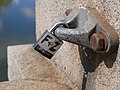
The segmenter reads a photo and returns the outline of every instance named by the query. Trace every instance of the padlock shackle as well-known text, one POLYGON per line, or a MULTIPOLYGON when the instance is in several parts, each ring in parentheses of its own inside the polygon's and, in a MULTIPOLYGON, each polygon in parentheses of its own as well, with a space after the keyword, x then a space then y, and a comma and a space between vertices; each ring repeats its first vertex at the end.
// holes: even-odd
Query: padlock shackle
POLYGON ((62 21, 60 21, 56 23, 49 29, 49 32, 53 32, 60 26, 66 25, 67 24, 62 21))

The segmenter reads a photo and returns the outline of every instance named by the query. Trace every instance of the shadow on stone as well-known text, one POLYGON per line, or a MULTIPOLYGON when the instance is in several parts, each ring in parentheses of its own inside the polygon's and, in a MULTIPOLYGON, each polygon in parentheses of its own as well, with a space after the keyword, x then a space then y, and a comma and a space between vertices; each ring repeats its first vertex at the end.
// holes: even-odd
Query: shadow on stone
POLYGON ((108 68, 112 68, 114 63, 116 60, 117 55, 118 51, 114 52, 115 53, 104 54, 100 54, 96 53, 92 50, 87 48, 81 47, 79 47, 79 51, 81 63, 84 69, 83 79, 82 86, 82 90, 85 90, 87 81, 88 73, 96 72, 94 71, 97 69, 101 62, 105 62, 104 63, 107 69, 108 68))

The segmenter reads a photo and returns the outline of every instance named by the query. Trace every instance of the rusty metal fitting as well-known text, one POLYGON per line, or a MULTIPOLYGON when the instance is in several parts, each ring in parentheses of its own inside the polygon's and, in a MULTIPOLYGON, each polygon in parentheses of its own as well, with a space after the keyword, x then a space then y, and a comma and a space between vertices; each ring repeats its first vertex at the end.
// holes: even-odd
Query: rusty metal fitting
POLYGON ((108 22, 96 9, 91 7, 85 8, 86 7, 82 7, 78 9, 70 9, 65 12, 65 22, 69 22, 67 23, 67 27, 58 27, 55 31, 55 36, 62 40, 79 45, 80 45, 87 48, 93 49, 95 52, 104 54, 114 52, 118 50, 119 42, 119 38, 117 33, 116 32, 116 31, 108 22))
POLYGON ((49 32, 46 30, 41 36, 38 40, 33 47, 34 49, 43 55, 50 59, 58 50, 61 46, 63 42, 62 41, 62 40, 79 45, 83 47, 92 49, 97 53, 105 54, 108 53, 115 52, 118 50, 119 42, 119 37, 115 30, 95 8, 87 7, 89 8, 82 7, 80 8, 74 8, 74 10, 70 9, 65 12, 65 14, 61 20, 53 25, 49 30, 49 32))
POLYGON ((94 51, 103 52, 101 51, 106 51, 108 45, 108 41, 106 35, 102 32, 96 32, 98 33, 94 33, 90 38, 90 46, 94 51))

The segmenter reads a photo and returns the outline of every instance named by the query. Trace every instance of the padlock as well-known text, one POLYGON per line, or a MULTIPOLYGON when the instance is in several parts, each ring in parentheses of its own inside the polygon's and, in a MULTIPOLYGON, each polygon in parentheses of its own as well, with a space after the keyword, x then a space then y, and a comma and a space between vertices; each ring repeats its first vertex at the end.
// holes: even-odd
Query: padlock
POLYGON ((59 49, 63 43, 63 41, 56 37, 54 34, 55 29, 61 25, 65 25, 64 24, 63 22, 59 22, 54 25, 53 26, 51 29, 48 30, 50 31, 46 30, 44 32, 40 37, 37 42, 33 45, 33 49, 37 51, 44 56, 50 59, 53 57, 53 56, 59 49))
POLYGON ((45 30, 44 32, 40 37, 37 42, 33 45, 33 49, 37 51, 41 54, 50 59, 53 57, 53 56, 59 49, 63 43, 62 39, 61 41, 57 36, 56 38, 55 31, 58 27, 62 27, 69 28, 69 25, 72 23, 74 23, 74 21, 76 18, 78 14, 78 9, 76 9, 74 10, 66 17, 62 20, 61 20, 53 25, 49 30, 50 31, 45 30))

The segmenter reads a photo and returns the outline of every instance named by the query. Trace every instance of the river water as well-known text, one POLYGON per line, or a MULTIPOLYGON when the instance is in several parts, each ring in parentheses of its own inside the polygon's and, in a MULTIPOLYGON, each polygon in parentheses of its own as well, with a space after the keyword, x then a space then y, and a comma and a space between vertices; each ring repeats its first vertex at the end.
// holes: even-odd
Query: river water
POLYGON ((4 81, 8 80, 7 69, 7 46, 23 44, 26 44, 35 42, 35 0, 0 0, 0 81, 4 81))

